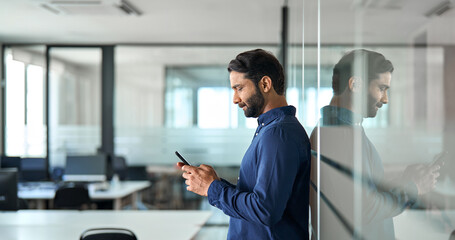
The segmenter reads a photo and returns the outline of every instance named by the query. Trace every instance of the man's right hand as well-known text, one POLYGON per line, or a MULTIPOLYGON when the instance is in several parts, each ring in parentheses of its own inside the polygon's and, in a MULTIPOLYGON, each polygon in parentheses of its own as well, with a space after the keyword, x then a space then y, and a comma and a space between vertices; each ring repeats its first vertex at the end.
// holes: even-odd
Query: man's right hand
POLYGON ((412 181, 416 184, 418 191, 418 195, 422 195, 427 193, 434 189, 435 184, 437 183, 437 179, 440 175, 439 171, 441 167, 439 164, 428 165, 426 164, 412 164, 407 167, 404 172, 404 178, 412 181))
POLYGON ((178 162, 176 167, 180 167, 183 172, 182 176, 185 180, 185 184, 187 185, 187 190, 195 193, 202 196, 207 196, 209 187, 214 180, 220 180, 212 166, 202 164, 199 167, 186 165, 180 162, 178 162))

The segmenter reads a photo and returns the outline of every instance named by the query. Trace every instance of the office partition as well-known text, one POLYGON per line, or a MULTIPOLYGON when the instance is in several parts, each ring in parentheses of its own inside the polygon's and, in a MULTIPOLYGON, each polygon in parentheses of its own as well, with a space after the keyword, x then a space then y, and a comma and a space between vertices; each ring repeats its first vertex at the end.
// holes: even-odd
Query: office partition
MULTIPOLYGON (((303 82, 300 88, 302 99, 315 99, 315 104, 307 108, 304 122, 307 131, 312 132, 312 145, 313 149, 311 186, 312 234, 315 239, 384 239, 405 238, 412 235, 411 221, 401 221, 394 227, 394 220, 401 220, 403 216, 415 216, 415 221, 422 221, 420 217, 406 211, 413 209, 423 215, 432 215, 430 209, 438 209, 438 216, 432 217, 433 224, 448 236, 455 227, 445 213, 453 207, 453 154, 451 148, 454 139, 452 94, 447 93, 449 88, 453 89, 453 67, 448 66, 453 63, 453 38, 447 38, 446 32, 453 18, 446 5, 434 3, 419 4, 419 10, 409 2, 337 1, 305 1, 302 12, 303 26, 294 30, 302 33, 302 58, 295 61, 302 61, 303 82), (346 78, 339 74, 347 59, 351 59, 351 78, 346 78), (312 73, 307 66, 312 66, 317 74, 309 80, 304 76, 312 73), (382 88, 376 86, 378 79, 384 80, 382 88), (376 89, 382 91, 380 99, 376 94, 376 89), (380 72, 375 64, 383 63, 380 72), (429 174, 418 173, 417 168, 429 174), (349 84, 340 86, 342 80, 349 84)), ((293 49, 298 55, 300 49, 293 49)))

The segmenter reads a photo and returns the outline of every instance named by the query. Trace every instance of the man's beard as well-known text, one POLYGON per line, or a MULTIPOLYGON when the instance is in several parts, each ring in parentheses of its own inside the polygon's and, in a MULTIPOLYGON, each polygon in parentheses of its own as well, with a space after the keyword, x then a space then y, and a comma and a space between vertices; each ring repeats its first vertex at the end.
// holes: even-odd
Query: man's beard
POLYGON ((256 91, 254 95, 249 98, 245 101, 247 107, 245 111, 244 109, 244 113, 246 117, 258 117, 262 112, 265 101, 264 97, 263 96, 260 92, 260 91, 256 86, 256 91))
POLYGON ((383 104, 381 102, 377 102, 372 96, 368 95, 367 117, 372 118, 376 117, 377 113, 382 106, 383 104), (375 108, 377 107, 378 109, 375 108))

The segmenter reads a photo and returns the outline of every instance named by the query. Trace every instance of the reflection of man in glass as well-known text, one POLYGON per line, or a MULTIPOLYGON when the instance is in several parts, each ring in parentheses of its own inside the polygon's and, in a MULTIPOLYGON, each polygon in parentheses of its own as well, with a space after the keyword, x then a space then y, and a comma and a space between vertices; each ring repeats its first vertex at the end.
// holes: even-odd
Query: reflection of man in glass
POLYGON ((251 143, 243 158, 240 168, 239 179, 236 186, 218 177, 213 168, 207 165, 202 165, 198 167, 178 164, 184 172, 183 176, 188 190, 207 197, 210 204, 218 208, 231 217, 228 232, 228 239, 308 239, 308 202, 310 159, 310 146, 307 134, 295 116, 296 110, 293 106, 288 106, 285 96, 285 82, 283 68, 274 56, 264 50, 259 49, 240 53, 228 66, 231 87, 234 91, 233 102, 243 109, 245 116, 257 118, 258 122, 258 127, 251 143))
POLYGON ((379 109, 389 101, 387 91, 390 87, 392 74, 394 69, 392 63, 379 53, 366 50, 354 50, 343 56, 341 60, 336 64, 333 71, 332 84, 334 95, 329 105, 321 109, 320 129, 315 128, 311 137, 312 148, 321 154, 320 177, 320 184, 317 186, 317 164, 313 161, 311 176, 313 187, 311 191, 312 225, 315 230, 317 223, 317 198, 316 189, 319 188, 324 200, 320 202, 320 231, 321 239, 335 239, 351 238, 354 234, 365 239, 395 239, 394 234, 393 217, 399 214, 412 203, 416 196, 429 192, 433 187, 439 174, 438 170, 441 166, 412 165, 408 167, 402 177, 391 184, 384 181, 384 171, 381 158, 373 145, 365 134, 362 125, 363 118, 372 118, 376 116, 379 109))

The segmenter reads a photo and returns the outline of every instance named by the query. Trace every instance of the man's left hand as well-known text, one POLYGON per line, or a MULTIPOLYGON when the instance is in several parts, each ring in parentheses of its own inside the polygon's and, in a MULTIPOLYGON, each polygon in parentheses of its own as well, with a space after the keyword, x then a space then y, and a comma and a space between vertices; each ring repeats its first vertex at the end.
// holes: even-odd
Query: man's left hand
POLYGON ((179 162, 178 166, 180 166, 183 171, 182 177, 186 179, 185 184, 189 186, 187 186, 187 190, 195 193, 202 196, 206 196, 211 183, 215 180, 220 180, 215 171, 213 167, 203 164, 198 167, 186 165, 181 166, 179 162))

